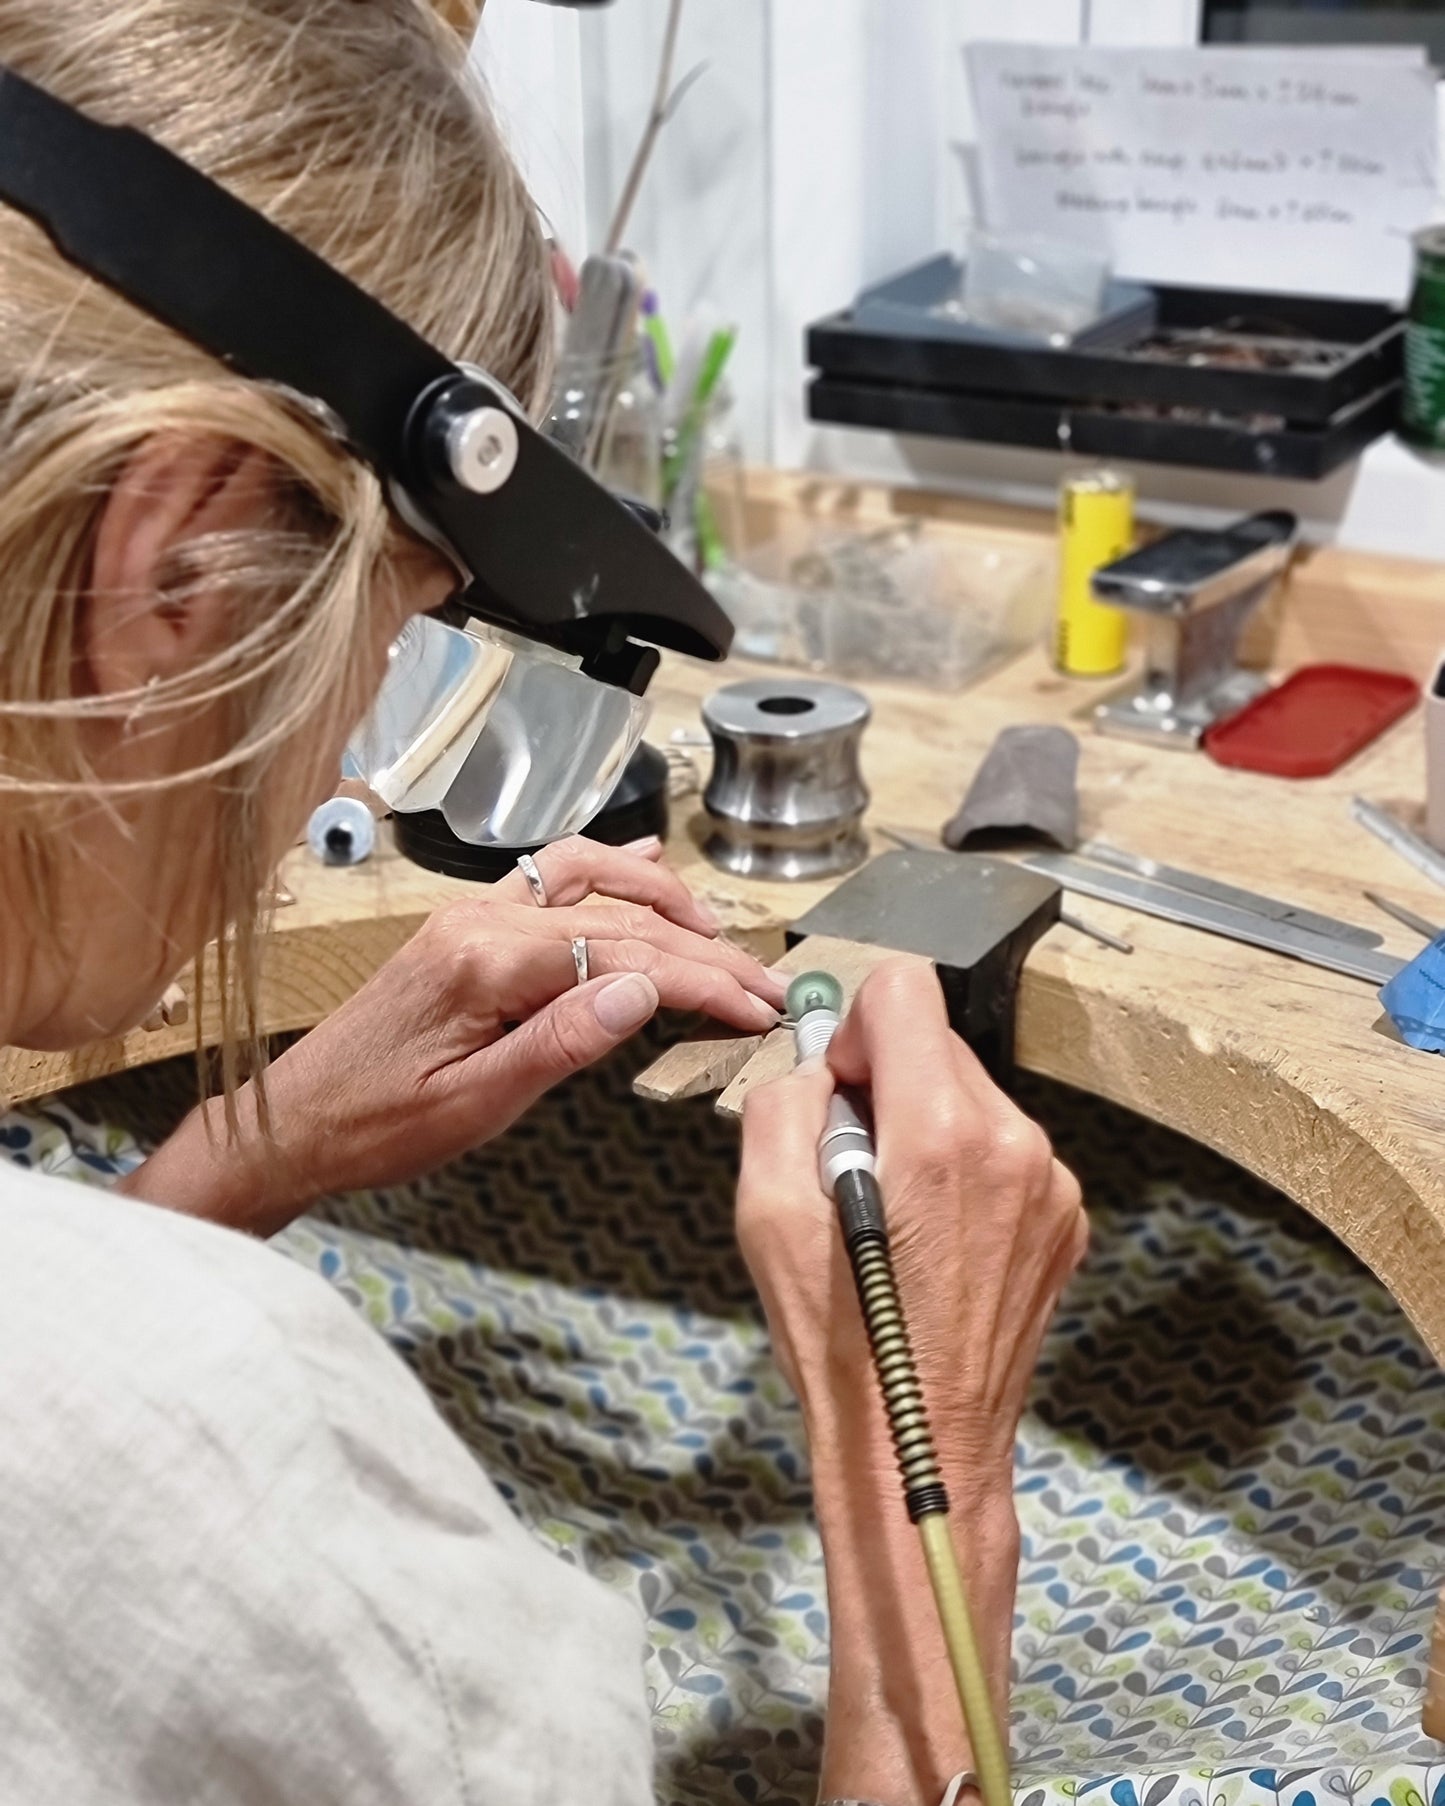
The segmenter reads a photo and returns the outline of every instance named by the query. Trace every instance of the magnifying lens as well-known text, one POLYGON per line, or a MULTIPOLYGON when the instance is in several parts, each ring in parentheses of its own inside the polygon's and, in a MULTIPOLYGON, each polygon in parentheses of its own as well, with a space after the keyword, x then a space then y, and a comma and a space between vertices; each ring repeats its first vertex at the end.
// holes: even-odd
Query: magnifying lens
POLYGON ((482 846, 530 846, 581 830, 605 804, 640 739, 650 710, 644 699, 584 674, 578 658, 474 619, 462 627, 422 615, 409 622, 391 648, 388 673, 375 705, 348 747, 349 763, 394 811, 440 810, 452 832, 463 841, 482 846))

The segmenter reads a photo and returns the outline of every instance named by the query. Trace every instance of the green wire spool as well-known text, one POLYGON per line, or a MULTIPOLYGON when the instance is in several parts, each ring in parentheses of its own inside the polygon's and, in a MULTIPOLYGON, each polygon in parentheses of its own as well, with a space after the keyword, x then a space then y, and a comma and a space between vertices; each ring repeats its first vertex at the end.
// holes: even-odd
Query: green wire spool
POLYGON ((792 981, 786 993, 785 1012, 795 1022, 811 1011, 826 1010, 841 1016, 844 1003, 844 993, 841 983, 830 973, 820 970, 802 973, 792 981))

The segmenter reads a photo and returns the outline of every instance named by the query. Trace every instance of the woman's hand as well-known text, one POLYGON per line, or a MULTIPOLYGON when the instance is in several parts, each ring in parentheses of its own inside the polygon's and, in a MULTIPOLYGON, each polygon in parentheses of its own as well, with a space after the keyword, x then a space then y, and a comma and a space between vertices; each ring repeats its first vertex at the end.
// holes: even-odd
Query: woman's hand
POLYGON ((997 1090, 947 1024, 940 987, 928 967, 897 961, 870 975, 833 1042, 826 1069, 801 1070, 749 1094, 737 1212, 741 1245, 764 1302, 778 1362, 800 1397, 808 1435, 832 1612, 832 1675, 822 1794, 933 1805, 953 1772, 970 1765, 962 1721, 915 1534, 905 1515, 900 1481, 835 1210, 818 1186, 816 1148, 834 1082, 870 1090, 879 1170, 902 1300, 935 1440, 952 1502, 952 1524, 978 1633, 1000 1712, 1004 1712, 1018 1539, 1012 1500, 1012 1447, 1045 1329, 1088 1238, 1077 1182, 1053 1157, 1046 1136, 997 1090))
POLYGON ((716 923, 673 872, 660 864, 658 842, 617 850, 578 838, 551 845, 536 856, 549 903, 540 907, 519 871, 480 894, 447 904, 343 1006, 271 1065, 264 1080, 273 1140, 256 1133, 256 1098, 248 1085, 238 1097, 244 1133, 238 1144, 225 1144, 219 1101, 210 1104, 214 1146, 199 1111, 126 1184, 137 1196, 270 1234, 325 1192, 408 1180, 498 1134, 554 1083, 607 1054, 662 1007, 705 1012, 734 1027, 761 1033, 776 1022, 784 984, 748 954, 717 939, 716 923), (591 977, 579 987, 572 949, 573 938, 586 938, 591 977))

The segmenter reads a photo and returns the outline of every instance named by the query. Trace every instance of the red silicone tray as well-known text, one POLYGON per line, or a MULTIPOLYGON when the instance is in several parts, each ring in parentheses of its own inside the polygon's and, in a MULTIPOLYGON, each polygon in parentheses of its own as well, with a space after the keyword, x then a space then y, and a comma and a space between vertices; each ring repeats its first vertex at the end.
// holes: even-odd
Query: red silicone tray
POLYGON ((1295 778, 1320 776, 1336 770, 1411 708, 1419 695, 1419 685, 1404 675, 1339 664, 1303 666, 1237 713, 1207 729, 1202 742, 1210 756, 1224 765, 1295 778))

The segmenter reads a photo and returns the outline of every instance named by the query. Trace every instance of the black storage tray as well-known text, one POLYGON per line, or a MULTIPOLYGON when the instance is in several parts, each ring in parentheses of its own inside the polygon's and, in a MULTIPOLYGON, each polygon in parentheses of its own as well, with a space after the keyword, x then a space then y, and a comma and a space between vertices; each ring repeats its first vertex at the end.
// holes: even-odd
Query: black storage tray
POLYGON ((1163 407, 1184 407, 1237 416, 1274 415, 1296 424, 1330 425, 1348 405, 1400 379, 1403 317, 1385 304, 1185 287, 1158 286, 1158 330, 1217 327, 1234 318, 1267 319, 1295 329, 1299 336, 1355 346, 1354 354, 1326 371, 1280 371, 1193 366, 1139 357, 1126 347, 1083 350, 972 344, 955 339, 893 335, 859 328, 848 309, 811 324, 807 334, 807 361, 829 379, 898 384, 914 389, 984 392, 996 396, 1043 397, 1074 402, 1145 403, 1163 407))
POLYGON ((819 377, 808 388, 808 415, 815 421, 896 432, 930 435, 1074 453, 1094 458, 1182 465, 1303 480, 1320 479, 1392 429, 1398 413, 1399 385, 1395 382, 1348 404, 1328 425, 1253 425, 1249 420, 1141 418, 1111 408, 1044 398, 1020 398, 819 377))

